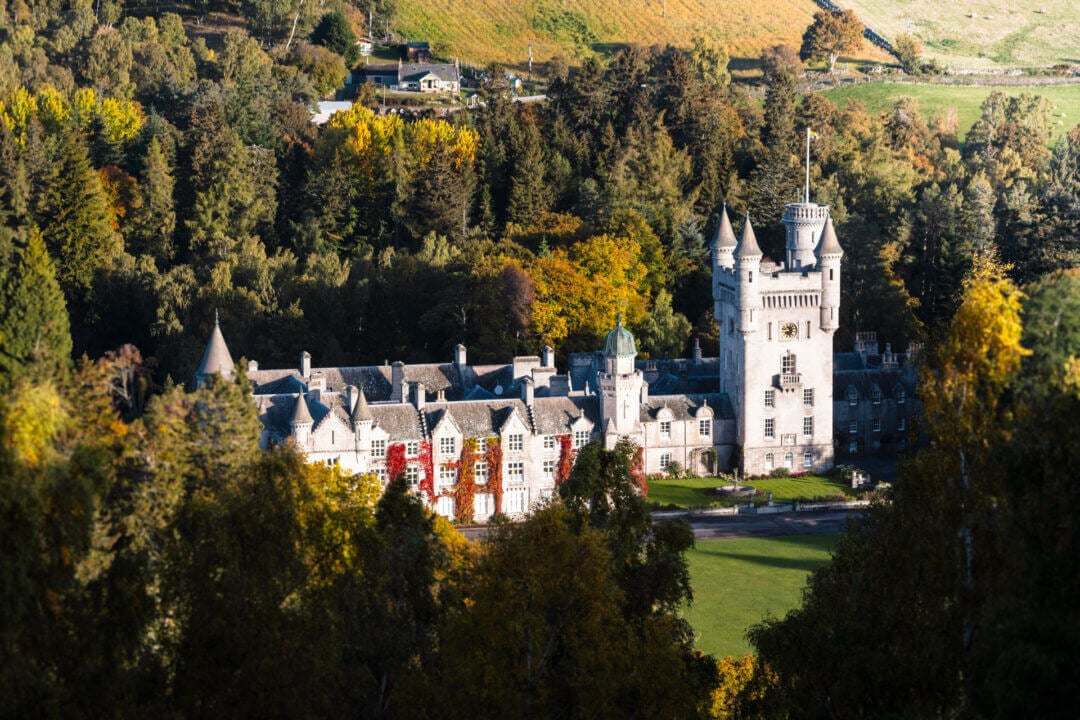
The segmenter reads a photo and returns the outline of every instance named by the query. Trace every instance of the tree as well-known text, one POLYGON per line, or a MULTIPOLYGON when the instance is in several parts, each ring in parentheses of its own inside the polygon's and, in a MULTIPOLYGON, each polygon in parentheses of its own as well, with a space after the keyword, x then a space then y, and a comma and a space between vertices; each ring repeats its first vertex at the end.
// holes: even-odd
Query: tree
POLYGON ((356 35, 343 10, 338 5, 322 17, 312 34, 312 42, 322 46, 342 56, 345 60, 346 65, 350 66, 357 60, 356 35))
POLYGON ((904 72, 911 75, 917 75, 922 73, 922 55, 923 51, 921 42, 916 38, 910 34, 902 33, 896 37, 894 44, 899 61, 904 72))
POLYGON ((864 29, 863 25, 856 16, 852 9, 839 11, 823 10, 815 12, 813 21, 804 34, 800 51, 800 57, 805 60, 814 60, 827 59, 830 73, 834 71, 835 62, 842 53, 854 52, 861 48, 864 29))

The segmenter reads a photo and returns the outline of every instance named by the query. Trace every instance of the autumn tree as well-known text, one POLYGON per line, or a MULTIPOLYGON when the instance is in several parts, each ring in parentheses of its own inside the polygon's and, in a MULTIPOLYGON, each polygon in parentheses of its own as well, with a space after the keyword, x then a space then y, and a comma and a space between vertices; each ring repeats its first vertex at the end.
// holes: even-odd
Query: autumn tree
POLYGON ((852 9, 838 11, 822 10, 815 12, 813 21, 804 34, 799 56, 804 60, 814 60, 827 59, 830 74, 834 71, 835 62, 842 53, 856 52, 862 46, 864 26, 855 15, 852 9))

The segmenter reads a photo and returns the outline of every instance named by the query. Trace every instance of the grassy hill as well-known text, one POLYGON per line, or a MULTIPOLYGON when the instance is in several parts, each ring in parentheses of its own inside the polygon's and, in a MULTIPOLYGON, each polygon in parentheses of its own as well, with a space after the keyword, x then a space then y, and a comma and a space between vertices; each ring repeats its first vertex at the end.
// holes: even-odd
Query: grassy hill
MULTIPOLYGON (((701 35, 723 41, 734 59, 756 59, 764 47, 780 43, 797 46, 817 7, 809 0, 666 0, 666 12, 663 16, 665 0, 441 0, 418 0, 402 3, 396 28, 409 39, 430 41, 440 55, 480 65, 494 60, 516 67, 526 67, 530 43, 537 64, 559 53, 574 61, 592 52, 605 52, 625 43, 672 45, 686 47, 694 36, 701 35)), ((859 57, 880 60, 888 57, 867 45, 859 57)))
POLYGON ((890 40, 904 31, 923 41, 925 56, 937 59, 946 67, 981 69, 997 67, 1043 67, 1061 63, 1080 63, 1080 3, 1075 0, 974 0, 970 2, 952 3, 935 0, 837 0, 841 6, 853 9, 862 20, 890 40))

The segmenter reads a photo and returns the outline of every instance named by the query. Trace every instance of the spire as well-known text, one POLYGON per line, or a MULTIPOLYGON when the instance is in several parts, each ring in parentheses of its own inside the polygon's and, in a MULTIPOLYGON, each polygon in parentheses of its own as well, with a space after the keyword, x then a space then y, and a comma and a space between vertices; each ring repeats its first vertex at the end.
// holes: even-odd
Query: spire
POLYGON ((351 415, 352 422, 365 421, 371 421, 373 418, 367 403, 365 394, 362 388, 359 391, 358 399, 351 415))
POLYGON ((295 426, 301 424, 312 424, 313 420, 308 407, 304 394, 300 392, 297 401, 291 421, 291 425, 295 426))
POLYGON ((736 249, 735 254, 735 258, 762 258, 762 252, 758 244, 750 221, 749 212, 747 212, 746 218, 741 239, 736 249))
POLYGON ((818 245, 816 249, 816 255, 820 257, 828 255, 842 255, 843 251, 838 241, 831 218, 830 216, 826 221, 825 227, 818 245))
POLYGON ((227 346, 220 328, 217 312, 215 312, 215 324, 201 362, 196 372, 196 379, 205 378, 219 372, 224 378, 231 378, 234 370, 235 365, 227 346))
POLYGON ((737 246, 737 241, 727 211, 725 201, 717 228, 712 240, 712 246, 715 248, 733 248, 737 246))

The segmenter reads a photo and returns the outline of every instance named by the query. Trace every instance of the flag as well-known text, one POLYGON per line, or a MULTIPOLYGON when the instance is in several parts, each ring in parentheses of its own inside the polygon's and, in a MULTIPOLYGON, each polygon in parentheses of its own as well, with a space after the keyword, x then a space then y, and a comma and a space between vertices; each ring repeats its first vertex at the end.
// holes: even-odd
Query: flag
POLYGON ((819 138, 819 134, 808 128, 807 127, 808 138, 812 140, 815 140, 819 138))

